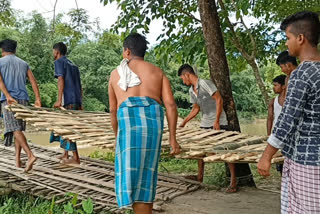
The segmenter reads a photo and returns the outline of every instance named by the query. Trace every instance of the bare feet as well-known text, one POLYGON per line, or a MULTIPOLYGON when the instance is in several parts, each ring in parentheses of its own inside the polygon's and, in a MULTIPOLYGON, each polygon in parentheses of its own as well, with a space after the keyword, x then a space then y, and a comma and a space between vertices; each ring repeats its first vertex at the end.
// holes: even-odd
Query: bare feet
POLYGON ((56 156, 57 159, 63 160, 67 160, 68 159, 68 155, 67 157, 64 153, 63 155, 56 156))
POLYGON ((80 164, 80 160, 70 159, 68 159, 64 160, 63 158, 62 163, 65 164, 80 164))
POLYGON ((25 169, 25 172, 27 172, 31 170, 35 161, 37 160, 37 157, 33 156, 30 158, 29 159, 27 163, 27 165, 25 169))
POLYGON ((21 168, 26 165, 25 164, 25 163, 21 161, 17 161, 19 162, 16 162, 16 166, 17 168, 21 168))
POLYGON ((226 189, 226 193, 236 193, 238 191, 238 187, 237 186, 231 187, 233 186, 228 186, 227 191, 226 189))

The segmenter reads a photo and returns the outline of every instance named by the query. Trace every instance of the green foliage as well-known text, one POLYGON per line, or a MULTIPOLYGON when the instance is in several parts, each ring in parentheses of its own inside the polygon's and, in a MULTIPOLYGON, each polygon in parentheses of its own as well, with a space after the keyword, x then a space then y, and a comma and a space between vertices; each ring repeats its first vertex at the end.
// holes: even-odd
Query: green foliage
POLYGON ((93 213, 93 202, 89 197, 88 199, 82 202, 82 207, 85 213, 89 214, 93 213))
POLYGON ((82 209, 75 208, 78 202, 78 195, 74 193, 66 193, 66 197, 70 197, 70 201, 66 204, 64 206, 64 212, 70 214, 74 214, 72 213, 79 214, 92 214, 93 212, 94 204, 91 198, 89 198, 86 200, 82 201, 81 206, 82 204, 82 209))
POLYGON ((13 11, 11 7, 11 0, 0 0, 0 26, 9 26, 13 25, 15 21, 15 17, 13 15, 13 11))
POLYGON ((52 214, 55 213, 63 213, 63 207, 56 205, 53 207, 51 206, 51 202, 40 198, 36 198, 32 196, 27 195, 18 193, 13 193, 13 194, 2 196, 0 196, 0 213, 5 214, 18 214, 22 213, 27 214, 42 214, 51 212, 52 214))
POLYGON ((94 97, 89 96, 85 96, 82 101, 83 102, 83 106, 86 111, 97 111, 104 112, 106 108, 106 105, 104 104, 96 98, 94 97))
POLYGON ((247 70, 237 73, 233 73, 231 76, 232 88, 237 110, 242 111, 252 112, 257 114, 260 113, 264 112, 267 110, 267 106, 265 105, 260 91, 255 83, 255 79, 251 72, 248 70, 247 70))
POLYGON ((193 174, 197 172, 197 162, 196 160, 182 159, 178 159, 169 157, 165 157, 161 156, 159 164, 159 171, 162 172, 181 173, 186 173, 190 174, 191 173, 193 174))
MULTIPOLYGON (((51 108, 57 100, 57 94, 58 90, 56 80, 55 82, 47 83, 40 84, 38 85, 41 98, 42 106, 45 107, 51 108)), ((28 92, 30 99, 30 103, 34 103, 35 102, 35 98, 34 93, 30 84, 28 84, 27 87, 28 92)))
POLYGON ((115 153, 113 152, 102 152, 97 150, 95 151, 89 155, 91 157, 89 158, 99 159, 112 162, 115 162, 115 153))

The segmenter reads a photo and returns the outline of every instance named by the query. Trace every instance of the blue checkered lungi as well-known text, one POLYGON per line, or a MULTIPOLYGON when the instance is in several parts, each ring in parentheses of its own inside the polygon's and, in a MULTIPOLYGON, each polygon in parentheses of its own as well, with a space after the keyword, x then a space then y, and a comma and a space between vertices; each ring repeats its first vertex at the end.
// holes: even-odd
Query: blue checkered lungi
POLYGON ((135 202, 152 203, 155 197, 156 191, 158 167, 163 129, 163 121, 164 115, 162 107, 154 100, 148 97, 130 97, 120 105, 117 113, 118 127, 115 164, 115 187, 118 206, 123 207, 132 205, 135 202))
MULTIPOLYGON (((60 142, 60 148, 61 148, 67 151, 71 151, 73 152, 77 151, 77 146, 75 142, 72 142, 68 140, 64 140, 61 136, 55 136, 53 132, 52 131, 49 140, 50 143, 56 142, 54 141, 60 142)), ((79 110, 81 109, 81 105, 75 104, 68 104, 70 105, 65 105, 64 108, 68 110, 79 110)))

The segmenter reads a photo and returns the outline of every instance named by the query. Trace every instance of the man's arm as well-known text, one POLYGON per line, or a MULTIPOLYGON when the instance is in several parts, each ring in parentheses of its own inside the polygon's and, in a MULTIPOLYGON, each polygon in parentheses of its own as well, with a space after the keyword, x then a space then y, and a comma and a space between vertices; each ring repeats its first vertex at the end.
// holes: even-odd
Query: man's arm
POLYGON ((180 127, 184 127, 188 121, 189 121, 195 117, 199 112, 200 111, 200 107, 199 105, 195 103, 195 105, 194 103, 192 109, 188 115, 179 126, 180 127))
POLYGON ((268 106, 268 110, 267 125, 267 135, 270 136, 272 128, 274 117, 274 99, 275 98, 271 99, 268 106))
POLYGON ((216 119, 213 125, 214 129, 216 130, 220 130, 220 117, 222 112, 223 106, 223 100, 219 92, 220 91, 216 91, 212 96, 212 97, 216 102, 216 119))
POLYGON ((14 103, 18 103, 17 102, 14 98, 13 99, 7 90, 2 78, 1 73, 0 76, 0 89, 6 97, 7 103, 10 105, 14 103))
POLYGON ((64 80, 63 76, 59 76, 58 79, 58 99, 56 103, 54 105, 55 108, 60 108, 62 105, 62 97, 64 89, 64 80))
POLYGON ((39 90, 36 80, 31 70, 29 69, 28 68, 27 75, 30 82, 35 95, 35 107, 39 107, 40 109, 41 105, 41 102, 39 90))
POLYGON ((113 77, 112 73, 111 76, 109 80, 108 90, 109 100, 109 105, 110 115, 111 123, 115 136, 116 138, 117 136, 118 125, 117 118, 117 99, 114 91, 112 85, 112 75, 113 77))
POLYGON ((163 75, 162 86, 162 100, 166 109, 166 113, 168 124, 170 136, 169 139, 172 150, 171 152, 172 156, 180 153, 180 147, 176 140, 176 135, 177 117, 178 117, 176 104, 174 99, 169 80, 168 79, 165 75, 163 75))

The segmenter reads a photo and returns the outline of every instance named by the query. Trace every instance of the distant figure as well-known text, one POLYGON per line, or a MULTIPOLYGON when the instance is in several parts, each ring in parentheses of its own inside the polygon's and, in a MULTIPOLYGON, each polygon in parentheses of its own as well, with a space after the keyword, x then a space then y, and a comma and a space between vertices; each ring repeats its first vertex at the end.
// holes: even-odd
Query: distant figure
MULTIPOLYGON (((68 110, 83 110, 82 105, 82 89, 79 68, 75 65, 65 56, 67 52, 67 47, 64 43, 61 42, 54 44, 53 49, 54 64, 55 72, 54 76, 58 79, 58 99, 54 105, 54 108, 59 108, 63 107, 68 110)), ((59 137, 55 137, 52 132, 50 138, 50 142, 56 141, 60 141, 60 147, 64 149, 64 152, 62 156, 58 156, 57 158, 61 159, 63 163, 68 164, 79 164, 80 160, 76 144, 77 143, 65 140, 59 137), (73 151, 73 158, 69 160, 69 151, 73 151)))
MULTIPOLYGON (((270 136, 271 134, 272 129, 277 121, 278 118, 281 112, 283 104, 284 104, 286 91, 286 75, 280 75, 273 79, 273 90, 275 94, 277 94, 278 95, 274 98, 270 100, 268 108, 267 128, 267 135, 270 136)), ((276 164, 277 171, 279 171, 282 175, 283 164, 276 164)))
MULTIPOLYGON (((15 139, 16 163, 17 168, 21 168, 23 164, 21 161, 21 149, 24 150, 28 157, 28 161, 24 170, 29 172, 32 168, 34 163, 37 159, 28 146, 24 133, 26 126, 26 122, 15 118, 13 113, 5 109, 5 106, 9 104, 18 103, 25 106, 28 104, 29 98, 26 86, 26 80, 28 77, 35 95, 35 107, 41 107, 41 103, 39 91, 36 80, 27 63, 15 55, 17 46, 17 41, 6 39, 0 42, 0 46, 2 51, 2 57, 0 60, 0 88, 2 92, 0 98, 5 130, 5 135, 13 132, 13 135, 15 139)), ((6 146, 10 146, 13 141, 9 140, 6 146)))
POLYGON ((305 11, 299 12, 286 18, 282 23, 280 28, 285 31, 287 39, 286 45, 290 55, 298 58, 301 63, 291 74, 289 80, 287 93, 283 108, 275 125, 272 133, 268 139, 268 144, 258 164, 258 171, 261 176, 270 176, 271 161, 274 154, 280 149, 285 158, 283 168, 281 190, 281 213, 320 213, 320 122, 319 118, 320 112, 320 54, 317 47, 320 35, 320 25, 318 13, 305 11))
POLYGON ((175 155, 179 153, 180 149, 176 139, 177 109, 171 89, 169 80, 165 75, 162 70, 154 65, 144 61, 144 57, 147 47, 147 41, 141 34, 134 33, 126 37, 123 44, 123 60, 116 70, 111 73, 108 90, 109 96, 110 111, 111 123, 116 137, 115 182, 115 186, 117 202, 120 208, 133 205, 134 214, 139 214, 146 213, 151 214, 156 192, 158 167, 163 129, 163 125, 164 113, 161 104, 163 103, 166 109, 166 113, 170 135, 169 140, 172 150, 171 154, 175 155))
POLYGON ((271 134, 272 128, 276 122, 281 112, 283 104, 284 104, 286 88, 285 84, 286 76, 287 75, 280 75, 273 79, 273 90, 275 94, 277 94, 278 95, 274 98, 270 100, 268 108, 267 128, 267 135, 270 136, 271 134))

